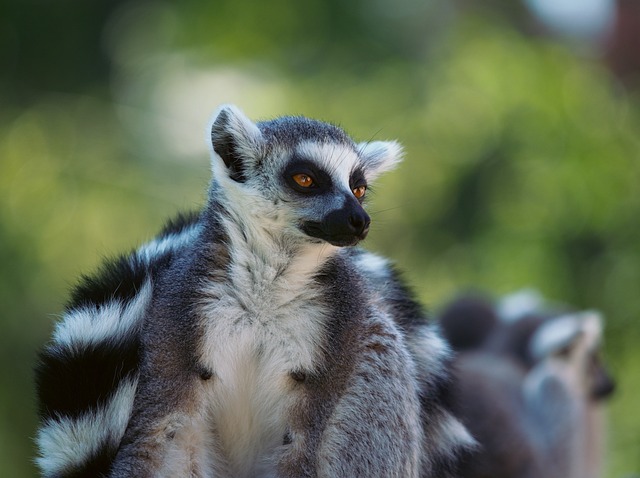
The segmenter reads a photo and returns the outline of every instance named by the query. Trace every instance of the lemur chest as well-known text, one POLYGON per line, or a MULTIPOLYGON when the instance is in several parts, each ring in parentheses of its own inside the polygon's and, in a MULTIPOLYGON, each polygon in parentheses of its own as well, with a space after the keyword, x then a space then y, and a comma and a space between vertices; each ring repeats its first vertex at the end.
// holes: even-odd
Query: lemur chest
POLYGON ((201 352, 201 362, 213 372, 213 378, 207 386, 206 397, 211 430, 233 476, 254 476, 267 475, 263 468, 272 466, 269 461, 275 449, 280 446, 287 431, 288 408, 296 401, 298 384, 292 377, 292 372, 312 370, 317 362, 323 336, 325 311, 311 290, 301 290, 299 294, 274 290, 273 294, 256 297, 246 294, 239 297, 232 291, 219 291, 205 310, 206 331, 201 352))

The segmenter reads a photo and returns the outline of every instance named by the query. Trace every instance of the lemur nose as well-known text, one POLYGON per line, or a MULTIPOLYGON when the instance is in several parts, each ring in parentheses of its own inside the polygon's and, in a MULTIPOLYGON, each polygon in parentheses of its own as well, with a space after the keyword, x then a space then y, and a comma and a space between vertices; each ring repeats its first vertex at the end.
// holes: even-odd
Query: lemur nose
POLYGON ((370 218, 366 212, 362 211, 357 211, 351 215, 349 220, 351 228, 356 235, 360 236, 364 234, 368 231, 370 224, 370 218))

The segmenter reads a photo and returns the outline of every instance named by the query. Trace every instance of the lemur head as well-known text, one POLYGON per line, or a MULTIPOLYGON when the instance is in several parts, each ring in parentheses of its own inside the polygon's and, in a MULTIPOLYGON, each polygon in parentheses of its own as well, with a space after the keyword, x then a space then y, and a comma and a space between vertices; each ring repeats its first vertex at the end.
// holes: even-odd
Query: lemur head
POLYGON ((615 385, 600 358, 599 350, 601 345, 603 329, 602 319, 599 313, 594 311, 571 313, 548 319, 534 332, 530 342, 530 354, 537 364, 551 370, 575 386, 589 399, 596 401, 607 397, 613 392, 615 385))
POLYGON ((250 227, 266 230, 270 235, 303 242, 329 243, 335 246, 351 246, 365 238, 369 230, 370 218, 363 208, 368 185, 382 173, 394 167, 401 160, 401 146, 395 142, 376 141, 356 144, 344 131, 333 125, 301 117, 282 117, 275 120, 253 123, 235 106, 222 106, 212 120, 211 135, 214 181, 213 192, 235 218, 250 227))

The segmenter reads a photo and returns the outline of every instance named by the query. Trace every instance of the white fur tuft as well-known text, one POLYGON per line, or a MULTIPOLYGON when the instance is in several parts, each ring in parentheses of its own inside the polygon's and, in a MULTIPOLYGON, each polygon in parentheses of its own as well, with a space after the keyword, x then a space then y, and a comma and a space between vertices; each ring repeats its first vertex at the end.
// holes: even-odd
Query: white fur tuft
POLYGON ((375 141, 371 142, 365 142, 359 143, 357 148, 363 160, 365 171, 365 175, 368 181, 374 181, 380 175, 395 168, 401 162, 403 155, 403 149, 399 142, 393 141, 375 141))
POLYGON ((390 264, 388 260, 378 255, 368 252, 363 252, 362 254, 356 257, 356 261, 358 268, 364 272, 368 276, 379 278, 385 278, 389 276, 390 272, 389 268, 390 264))
POLYGON ((136 251, 136 255, 147 264, 151 264, 157 258, 170 251, 176 251, 188 245, 193 240, 200 230, 200 224, 195 224, 178 233, 172 233, 160 238, 151 241, 145 244, 136 251))
POLYGON ((571 347, 577 340, 581 339, 587 348, 593 350, 599 345, 602 334, 602 319, 599 313, 595 311, 586 311, 578 313, 568 314, 550 320, 542 325, 536 332, 531 341, 530 349, 533 357, 537 360, 541 360, 567 347, 571 347))

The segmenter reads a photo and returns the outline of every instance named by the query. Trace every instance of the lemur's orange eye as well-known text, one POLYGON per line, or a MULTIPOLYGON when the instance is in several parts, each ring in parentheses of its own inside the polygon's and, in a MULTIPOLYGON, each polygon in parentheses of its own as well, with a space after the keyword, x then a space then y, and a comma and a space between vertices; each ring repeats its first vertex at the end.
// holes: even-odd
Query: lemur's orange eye
POLYGON ((363 198, 365 196, 366 190, 366 186, 361 186, 354 188, 352 191, 355 197, 359 199, 363 198))
POLYGON ((311 187, 314 183, 313 179, 308 175, 303 173, 301 173, 293 176, 294 181, 300 186, 306 188, 311 187))

